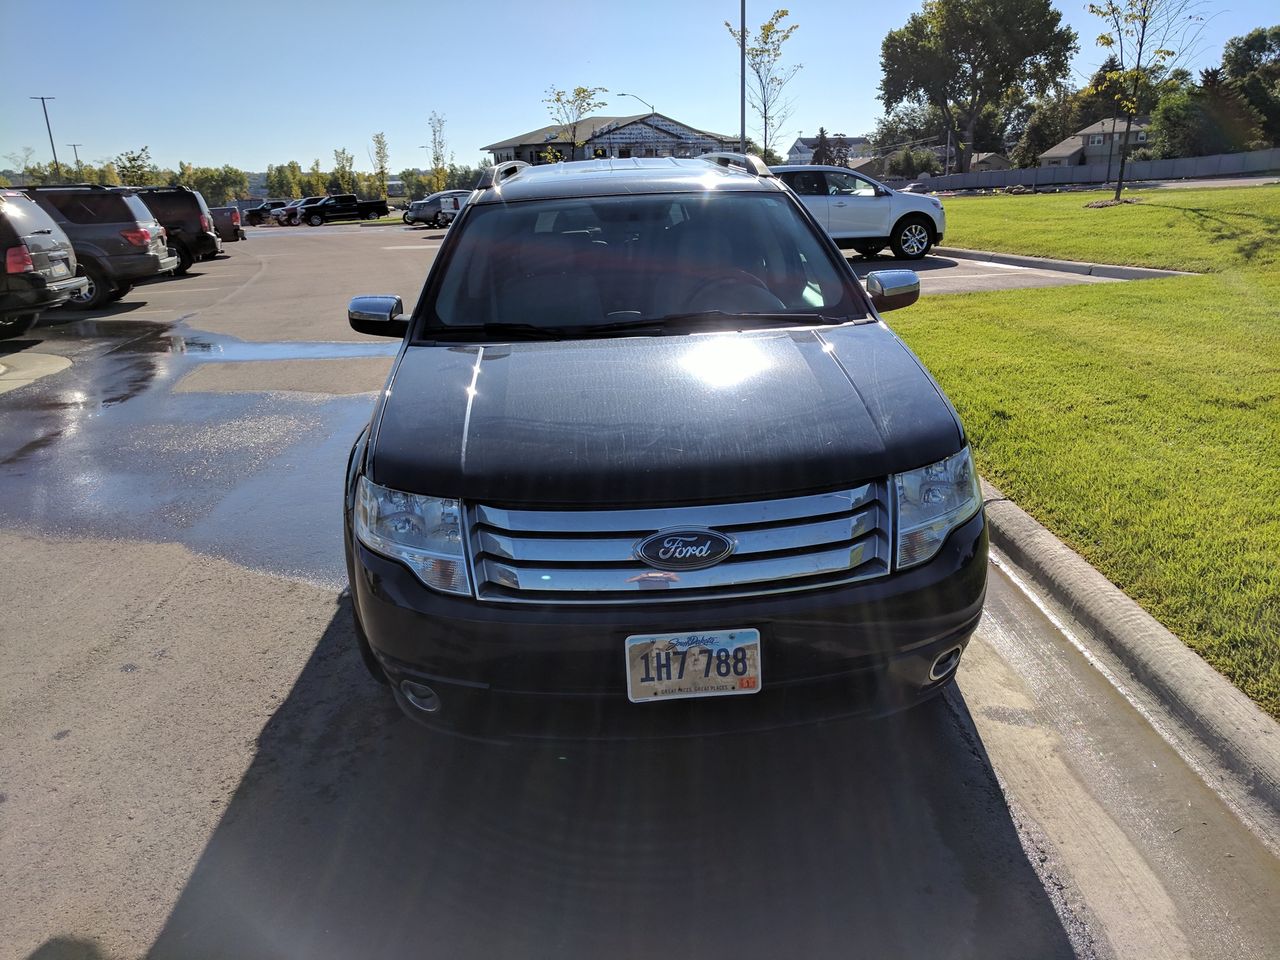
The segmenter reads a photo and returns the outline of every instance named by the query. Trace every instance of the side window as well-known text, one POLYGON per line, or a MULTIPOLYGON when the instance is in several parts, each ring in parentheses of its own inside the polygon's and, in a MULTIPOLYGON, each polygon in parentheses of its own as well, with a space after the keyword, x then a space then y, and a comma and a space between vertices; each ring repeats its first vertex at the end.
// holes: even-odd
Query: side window
POLYGON ((825 195, 827 191, 822 172, 795 172, 784 174, 783 179, 798 195, 805 196, 825 195))
POLYGON ((1094 134, 1090 136, 1090 146, 1098 146, 1103 144, 1105 138, 1100 134, 1094 134))
POLYGON ((828 172, 825 175, 827 182, 828 193, 832 195, 874 197, 876 193, 874 186, 868 181, 851 174, 828 172))

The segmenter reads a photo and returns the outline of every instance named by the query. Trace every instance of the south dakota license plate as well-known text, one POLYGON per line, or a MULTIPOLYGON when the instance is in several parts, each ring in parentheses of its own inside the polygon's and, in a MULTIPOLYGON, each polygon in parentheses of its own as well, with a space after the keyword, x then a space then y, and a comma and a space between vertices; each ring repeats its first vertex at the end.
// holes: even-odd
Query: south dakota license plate
POLYGON ((628 698, 634 703, 686 698, 726 696, 757 693, 761 688, 760 635, 756 628, 629 636, 625 641, 628 698))

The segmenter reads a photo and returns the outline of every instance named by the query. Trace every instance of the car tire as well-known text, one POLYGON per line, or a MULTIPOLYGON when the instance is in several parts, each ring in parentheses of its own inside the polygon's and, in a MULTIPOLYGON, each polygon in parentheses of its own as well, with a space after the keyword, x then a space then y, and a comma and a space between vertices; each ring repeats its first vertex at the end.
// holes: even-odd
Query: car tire
POLYGON ((324 218, 318 214, 311 214, 306 222, 313 227, 318 227, 324 224, 324 218))
POLYGON ((178 243, 171 248, 179 260, 179 264, 174 270, 174 275, 185 275, 190 269, 194 262, 193 256, 184 244, 178 243))
POLYGON ((113 288, 101 269, 92 263, 82 262, 77 269, 77 276, 83 276, 89 279, 89 284, 81 294, 72 296, 66 303, 67 309, 92 310, 98 309, 106 302, 113 288))
POLYGON ((134 284, 126 282, 115 285, 106 298, 107 302, 114 302, 119 300, 132 291, 134 284))
POLYGON ((406 225, 410 225, 413 221, 410 218, 407 212, 401 217, 403 221, 406 225))
POLYGON ((926 216, 908 216, 899 221, 895 226, 890 238, 890 245, 896 258, 900 259, 917 260, 922 258, 928 253, 934 242, 933 226, 926 216))
POLYGON ((883 245, 867 245, 856 245, 854 248, 858 254, 865 258, 873 258, 883 249, 883 245))
POLYGON ((6 340, 19 337, 28 332, 35 324, 38 318, 38 314, 32 313, 6 318, 0 318, 0 340, 6 340))
POLYGON ((364 218, 367 220, 374 220, 378 219, 379 215, 376 211, 369 211, 364 218))

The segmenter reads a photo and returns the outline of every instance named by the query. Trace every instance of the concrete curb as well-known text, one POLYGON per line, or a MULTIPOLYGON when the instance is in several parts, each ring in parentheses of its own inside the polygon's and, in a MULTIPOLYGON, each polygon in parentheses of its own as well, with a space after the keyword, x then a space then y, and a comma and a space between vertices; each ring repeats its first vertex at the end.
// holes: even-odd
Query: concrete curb
POLYGON ((1080 556, 984 480, 983 489, 991 540, 1037 587, 1112 651, 1156 703, 1197 740, 1222 770, 1236 781, 1246 803, 1270 825, 1260 825, 1275 837, 1280 821, 1280 725, 1080 556))
POLYGON ((1117 265, 1101 264, 1026 256, 939 246, 933 248, 932 253, 941 256, 990 262, 1113 279, 1127 280, 1197 275, 1189 272, 1117 265))

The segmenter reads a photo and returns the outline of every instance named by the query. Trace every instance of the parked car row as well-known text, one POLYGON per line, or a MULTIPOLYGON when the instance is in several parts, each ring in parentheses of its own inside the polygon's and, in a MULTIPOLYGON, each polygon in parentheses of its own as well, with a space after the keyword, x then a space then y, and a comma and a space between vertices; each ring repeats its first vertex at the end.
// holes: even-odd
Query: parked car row
POLYGON ((331 222, 355 220, 371 220, 388 215, 389 209, 386 200, 360 200, 353 194, 306 197, 289 201, 270 199, 246 211, 248 223, 253 226, 263 225, 270 220, 281 226, 291 226, 304 223, 311 226, 319 226, 331 222))
MULTIPOLYGON (((94 310, 129 293, 135 283, 166 273, 185 274, 195 262, 218 256, 224 247, 211 212, 200 193, 181 186, 151 187, 112 187, 84 184, 6 188, 0 208, 0 240, 5 252, 4 286, 0 288, 0 338, 20 335, 32 326, 41 312, 57 306, 94 310)), ((239 230, 238 213, 227 217, 227 225, 232 234, 239 230)))

